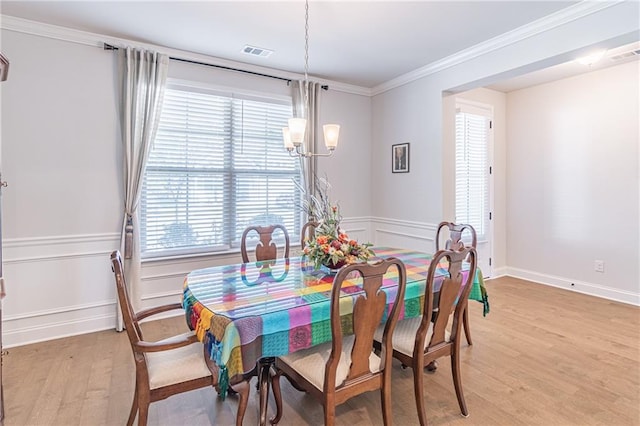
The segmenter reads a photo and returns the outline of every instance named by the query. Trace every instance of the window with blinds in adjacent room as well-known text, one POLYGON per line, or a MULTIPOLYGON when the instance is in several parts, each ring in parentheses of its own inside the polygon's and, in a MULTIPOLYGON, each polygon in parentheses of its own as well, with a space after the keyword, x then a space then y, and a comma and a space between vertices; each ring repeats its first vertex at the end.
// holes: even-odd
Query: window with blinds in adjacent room
POLYGON ((271 99, 199 88, 171 85, 165 91, 162 112, 156 137, 145 170, 140 206, 141 250, 143 257, 227 250, 238 246, 242 232, 249 225, 283 224, 292 235, 299 233, 301 219, 299 205, 300 192, 294 180, 299 180, 299 160, 289 156, 282 143, 282 129, 292 115, 291 100, 271 99))
POLYGON ((479 240, 485 239, 489 231, 490 209, 489 166, 489 133, 493 111, 465 103, 458 103, 456 113, 455 172, 455 222, 473 225, 479 240))

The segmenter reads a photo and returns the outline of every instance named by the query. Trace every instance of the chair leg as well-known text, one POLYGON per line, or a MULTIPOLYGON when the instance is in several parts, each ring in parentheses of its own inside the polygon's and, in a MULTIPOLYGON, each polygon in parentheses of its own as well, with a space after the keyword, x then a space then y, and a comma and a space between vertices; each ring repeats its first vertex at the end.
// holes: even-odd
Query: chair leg
POLYGON ((324 411, 324 425, 327 426, 333 426, 335 422, 335 404, 333 403, 329 403, 325 400, 324 411))
POLYGON ((385 426, 389 426, 393 424, 392 419, 391 387, 390 375, 385 374, 383 378, 383 385, 381 391, 381 401, 382 405, 383 421, 385 426))
POLYGON ((468 418, 468 412, 464 398, 461 380, 460 371, 459 344, 459 340, 456 347, 453 350, 451 356, 451 361, 452 373, 456 394, 462 415, 468 418))
POLYGON ((423 377, 423 363, 416 363, 413 365, 414 387, 414 392, 419 420, 421 426, 426 426, 427 422, 424 404, 423 377))
POLYGON ((132 426, 136 416, 138 409, 138 395, 137 384, 136 382, 136 387, 134 391, 134 393, 132 405, 127 423, 127 426, 132 426))
POLYGON ((148 417, 149 401, 143 401, 139 404, 138 419, 138 426, 146 426, 148 417))
POLYGON ((473 345, 470 332, 469 320, 468 315, 468 307, 466 307, 463 312, 463 322, 464 330, 466 338, 468 345, 473 345))
POLYGON ((259 380, 259 388, 260 416, 259 425, 266 425, 267 417, 268 397, 270 382, 270 375, 271 365, 274 359, 272 358, 263 358, 259 361, 260 363, 259 374, 258 376, 259 380))
POLYGON ((282 417, 283 412, 282 403, 282 398, 280 382, 280 378, 282 374, 279 369, 273 368, 274 372, 270 379, 271 381, 271 385, 276 405, 276 412, 274 416, 270 420, 270 424, 274 425, 278 424, 282 417))
MULTIPOLYGON (((243 420, 246 410, 248 403, 248 399, 250 391, 250 386, 248 381, 243 381, 235 385, 233 385, 233 390, 239 394, 239 401, 236 418, 236 426, 242 426, 243 420)), ((229 389, 232 388, 230 385, 229 389)))

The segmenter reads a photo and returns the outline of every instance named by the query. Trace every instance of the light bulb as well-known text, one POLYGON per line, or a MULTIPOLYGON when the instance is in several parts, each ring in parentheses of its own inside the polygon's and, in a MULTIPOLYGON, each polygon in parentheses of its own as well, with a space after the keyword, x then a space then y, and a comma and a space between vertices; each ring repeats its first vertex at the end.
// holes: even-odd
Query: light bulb
POLYGON ((340 126, 336 124, 327 124, 323 126, 323 130, 325 142, 326 147, 330 150, 334 150, 337 146, 339 136, 340 126))
POLYGON ((291 151, 295 148, 291 140, 289 128, 287 127, 283 127, 282 129, 284 145, 287 150, 291 151))
POLYGON ((292 118, 288 120, 289 126, 289 132, 291 141, 294 146, 299 146, 303 143, 305 135, 306 127, 306 119, 302 118, 292 118))

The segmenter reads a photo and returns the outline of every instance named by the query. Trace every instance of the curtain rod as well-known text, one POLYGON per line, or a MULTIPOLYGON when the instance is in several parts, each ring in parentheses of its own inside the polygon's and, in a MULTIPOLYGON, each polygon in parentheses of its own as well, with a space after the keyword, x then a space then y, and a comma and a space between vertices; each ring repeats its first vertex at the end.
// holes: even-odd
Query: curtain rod
MULTIPOLYGON (((194 64, 201 65, 223 69, 233 71, 245 73, 253 75, 275 79, 279 80, 286 81, 289 86, 291 79, 260 73, 252 71, 235 68, 226 66, 218 65, 197 61, 181 58, 174 57, 170 57, 171 60, 194 64)), ((109 50, 116 51, 120 49, 116 46, 105 43, 103 43, 104 50, 109 50)), ((322 85, 321 88, 328 91, 329 85, 322 85)))

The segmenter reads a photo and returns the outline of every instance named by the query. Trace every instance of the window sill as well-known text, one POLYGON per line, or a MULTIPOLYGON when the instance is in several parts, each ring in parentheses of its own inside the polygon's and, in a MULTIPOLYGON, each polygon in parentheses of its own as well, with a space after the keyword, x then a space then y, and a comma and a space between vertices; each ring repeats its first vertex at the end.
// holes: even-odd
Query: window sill
MULTIPOLYGON (((195 252, 179 254, 168 255, 149 257, 141 259, 141 264, 150 264, 158 262, 190 260, 195 260, 204 258, 233 257, 237 256, 240 260, 240 248, 232 248, 232 249, 212 251, 195 252)), ((300 244, 290 244, 290 252, 300 247, 300 244)))
POLYGON ((144 258, 140 259, 142 264, 168 261, 196 259, 210 257, 220 257, 225 256, 240 255, 240 248, 234 248, 234 249, 214 251, 195 252, 187 253, 156 256, 144 258))

